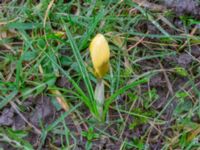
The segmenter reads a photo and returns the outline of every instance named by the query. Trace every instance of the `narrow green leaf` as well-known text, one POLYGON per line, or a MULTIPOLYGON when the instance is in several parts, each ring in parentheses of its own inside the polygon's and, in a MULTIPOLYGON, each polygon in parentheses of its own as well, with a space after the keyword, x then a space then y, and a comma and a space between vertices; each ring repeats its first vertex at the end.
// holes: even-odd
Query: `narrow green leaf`
POLYGON ((68 38, 74 55, 79 67, 81 74, 82 77, 86 86, 89 96, 91 107, 93 107, 93 108, 95 112, 95 114, 98 114, 96 106, 96 103, 94 99, 94 93, 91 82, 90 81, 89 75, 84 65, 84 63, 78 48, 71 34, 71 33, 68 28, 64 23, 65 22, 63 22, 66 33, 68 38))
POLYGON ((0 102, 0 109, 1 109, 9 103, 9 101, 10 101, 17 95, 18 91, 16 90, 15 90, 12 92, 7 96, 0 102))
MULTIPOLYGON (((51 124, 46 127, 43 131, 41 137, 41 139, 42 143, 40 144, 45 144, 44 143, 48 132, 52 130, 54 128, 61 122, 70 114, 75 111, 78 107, 80 107, 82 103, 78 103, 78 104, 69 110, 70 111, 65 112, 57 119, 51 124)), ((39 145, 41 146, 43 145, 39 145)))
POLYGON ((133 3, 131 4, 136 8, 146 17, 150 20, 152 24, 154 24, 157 29, 167 37, 168 37, 173 40, 175 41, 176 40, 172 38, 169 33, 162 28, 159 24, 160 23, 156 22, 154 18, 152 17, 154 16, 152 16, 141 7, 140 6, 133 3))
POLYGON ((49 59, 62 73, 72 84, 77 91, 80 95, 82 98, 81 100, 85 103, 87 107, 89 107, 91 111, 92 112, 93 112, 91 108, 90 108, 91 106, 89 99, 87 97, 80 87, 78 85, 70 76, 67 72, 62 69, 62 67, 61 67, 57 64, 58 63, 54 61, 56 60, 54 60, 45 52, 44 51, 45 54, 49 59))
POLYGON ((91 34, 95 32, 94 31, 96 28, 98 24, 102 19, 105 15, 105 14, 104 10, 100 10, 98 13, 98 15, 92 20, 88 26, 88 31, 86 32, 85 33, 82 38, 81 41, 81 45, 80 43, 79 48, 80 50, 84 48, 85 47, 87 43, 89 38, 90 38, 91 34))
POLYGON ((36 23, 29 23, 15 22, 11 22, 13 23, 9 23, 7 26, 7 28, 12 29, 14 29, 27 30, 41 28, 42 26, 42 24, 36 23))
POLYGON ((118 95, 122 94, 128 90, 135 87, 139 85, 147 82, 147 81, 146 77, 145 79, 141 79, 133 82, 123 87, 118 90, 111 96, 106 100, 105 101, 104 109, 103 114, 104 119, 111 103, 116 100, 117 96, 120 96, 118 95))

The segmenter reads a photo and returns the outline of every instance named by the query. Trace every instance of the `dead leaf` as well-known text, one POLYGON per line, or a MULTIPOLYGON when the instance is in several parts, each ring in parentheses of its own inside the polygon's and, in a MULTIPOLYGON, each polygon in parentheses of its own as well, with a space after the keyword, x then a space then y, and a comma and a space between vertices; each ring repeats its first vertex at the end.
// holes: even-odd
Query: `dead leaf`
POLYGON ((3 111, 1 116, 0 117, 0 126, 3 125, 9 126, 13 124, 13 122, 14 110, 11 108, 5 108, 3 111))
POLYGON ((51 93, 55 95, 56 97, 56 99, 61 106, 65 111, 69 111, 69 106, 66 101, 65 99, 59 90, 49 90, 50 92, 51 93))
POLYGON ((187 139, 188 142, 192 141, 196 136, 200 134, 200 124, 199 127, 196 129, 190 132, 190 133, 187 139))

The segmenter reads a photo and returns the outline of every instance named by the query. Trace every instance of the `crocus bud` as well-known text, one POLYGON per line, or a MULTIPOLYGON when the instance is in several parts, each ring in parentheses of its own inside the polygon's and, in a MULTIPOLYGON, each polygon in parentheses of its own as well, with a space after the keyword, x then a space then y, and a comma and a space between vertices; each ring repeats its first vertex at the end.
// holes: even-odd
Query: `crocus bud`
POLYGON ((102 78, 108 71, 109 69, 109 65, 110 51, 108 43, 104 36, 101 34, 97 34, 92 40, 90 44, 89 51, 90 49, 90 54, 94 69, 95 73, 95 74, 98 78, 102 78))

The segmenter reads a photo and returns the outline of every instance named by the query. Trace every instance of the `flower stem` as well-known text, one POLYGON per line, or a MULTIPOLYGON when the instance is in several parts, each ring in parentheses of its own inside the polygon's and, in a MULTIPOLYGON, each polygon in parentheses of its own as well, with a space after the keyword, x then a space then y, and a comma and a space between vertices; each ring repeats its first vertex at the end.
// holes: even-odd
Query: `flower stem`
POLYGON ((103 108, 105 96, 104 93, 104 86, 103 79, 98 79, 98 81, 96 85, 95 92, 95 98, 97 106, 97 109, 99 113, 100 117, 101 118, 102 118, 103 108))

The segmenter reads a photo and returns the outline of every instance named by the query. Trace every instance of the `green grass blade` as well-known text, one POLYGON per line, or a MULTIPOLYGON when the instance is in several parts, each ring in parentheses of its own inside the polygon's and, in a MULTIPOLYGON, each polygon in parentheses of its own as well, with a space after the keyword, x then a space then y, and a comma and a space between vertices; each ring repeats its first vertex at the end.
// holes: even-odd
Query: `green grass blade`
POLYGON ((54 62, 56 61, 52 59, 48 54, 44 52, 45 54, 49 59, 61 72, 72 84, 79 94, 81 98, 82 96, 82 99, 81 100, 85 103, 87 107, 89 107, 92 112, 93 112, 93 108, 92 110, 90 102, 89 100, 82 90, 78 85, 70 76, 67 72, 62 69, 62 67, 61 67, 56 63, 58 62, 54 62))
POLYGON ((8 101, 10 101, 17 95, 18 91, 16 90, 15 90, 12 92, 7 96, 0 102, 0 110, 10 102, 8 101))
POLYGON ((135 87, 139 85, 147 82, 147 79, 145 78, 143 79, 141 79, 137 81, 135 81, 119 89, 110 97, 106 100, 105 101, 103 116, 105 119, 105 117, 110 105, 117 97, 118 96, 121 94, 122 94, 128 90, 135 87))
POLYGON ((81 40, 81 43, 79 47, 80 50, 84 48, 85 48, 86 44, 87 44, 88 40, 90 37, 92 33, 94 33, 95 30, 99 22, 101 21, 105 14, 104 10, 100 10, 98 13, 97 17, 96 15, 95 17, 90 23, 88 26, 88 28, 89 28, 87 32, 86 31, 81 40))
POLYGON ((65 24, 64 26, 65 30, 71 46, 73 53, 78 64, 81 74, 81 75, 83 79, 89 95, 90 102, 92 106, 90 107, 94 107, 94 110, 96 111, 96 115, 97 113, 96 104, 94 100, 94 93, 91 82, 90 81, 89 75, 84 65, 84 63, 78 48, 68 28, 68 26, 67 28, 65 24))
POLYGON ((42 142, 40 146, 40 147, 44 144, 46 137, 49 131, 50 132, 52 130, 61 122, 69 115, 73 112, 79 107, 80 107, 82 103, 78 103, 77 105, 72 108, 68 111, 63 113, 60 117, 51 124, 46 127, 43 131, 41 137, 42 142))

